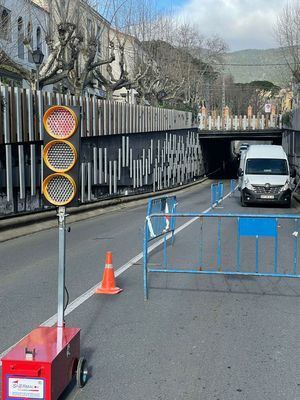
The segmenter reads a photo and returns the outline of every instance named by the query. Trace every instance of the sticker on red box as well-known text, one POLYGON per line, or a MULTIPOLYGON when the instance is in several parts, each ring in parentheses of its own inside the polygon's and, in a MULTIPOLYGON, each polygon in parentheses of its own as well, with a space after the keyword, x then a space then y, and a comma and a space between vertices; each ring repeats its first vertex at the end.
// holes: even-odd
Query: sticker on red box
POLYGON ((8 394, 9 398, 14 398, 18 399, 22 398, 29 399, 44 399, 44 380, 40 379, 22 378, 12 377, 8 377, 8 394))

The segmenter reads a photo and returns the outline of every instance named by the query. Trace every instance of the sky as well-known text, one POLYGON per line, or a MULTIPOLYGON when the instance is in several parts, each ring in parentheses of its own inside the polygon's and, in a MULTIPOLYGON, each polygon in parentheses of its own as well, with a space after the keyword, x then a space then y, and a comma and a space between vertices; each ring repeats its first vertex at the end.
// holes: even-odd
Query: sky
MULTIPOLYGON (((174 15, 181 20, 197 25, 201 33, 207 37, 217 35, 223 38, 227 43, 231 51, 246 49, 264 49, 278 47, 274 33, 274 26, 278 16, 287 2, 283 0, 182 0, 159 0, 160 8, 166 10, 171 9, 174 15)), ((300 0, 289 0, 292 2, 300 0)))

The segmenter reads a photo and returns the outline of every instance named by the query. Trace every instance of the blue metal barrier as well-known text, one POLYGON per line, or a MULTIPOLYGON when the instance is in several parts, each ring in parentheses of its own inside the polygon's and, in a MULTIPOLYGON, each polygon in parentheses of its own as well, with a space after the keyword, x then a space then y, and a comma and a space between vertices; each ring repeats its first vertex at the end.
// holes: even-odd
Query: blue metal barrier
POLYGON ((210 204, 212 208, 217 205, 221 203, 223 199, 224 195, 224 186, 223 182, 217 182, 219 183, 215 183, 211 184, 211 204, 210 204))
POLYGON ((224 194, 224 184, 221 182, 219 182, 218 185, 218 200, 219 202, 223 200, 224 194))
MULTIPOLYGON (((173 219, 190 218, 200 223, 200 235, 196 239, 196 244, 190 249, 199 249, 198 265, 194 262, 196 257, 192 256, 193 265, 189 266, 185 263, 181 268, 168 265, 168 258, 166 242, 171 235, 165 235, 163 254, 163 264, 155 263, 156 267, 149 268, 149 234, 148 223, 154 218, 166 218, 167 214, 151 214, 147 216, 144 234, 144 297, 148 299, 148 273, 174 273, 253 276, 296 278, 300 278, 298 270, 298 231, 300 216, 294 215, 263 215, 196 213, 177 213, 172 215, 173 219), (241 253, 241 246, 243 242, 243 248, 254 250, 251 254, 242 258, 241 253), (208 236, 208 231, 216 232, 213 239, 209 238, 209 243, 204 243, 205 236, 208 236), (207 258, 214 258, 214 265, 203 259, 208 251, 212 252, 207 258), (288 233, 279 244, 279 238, 282 233, 283 225, 288 233), (224 253, 225 251, 229 262, 228 266, 224 261, 224 253), (292 254, 287 255, 286 250, 292 248, 292 254), (263 263, 259 256, 263 252, 263 263), (279 254, 283 259, 279 265, 279 254), (266 261, 266 253, 271 261, 266 261), (203 228, 204 221, 207 225, 206 229, 203 228), (260 247, 262 240, 264 247, 260 247), (229 237, 232 232, 232 241, 229 237), (251 261, 251 255, 255 257, 251 261), (223 232, 225 237, 223 241, 223 232)), ((185 248, 183 243, 183 250, 179 249, 179 254, 191 254, 185 248)), ((178 245, 170 247, 175 249, 178 245)))
POLYGON ((147 213, 147 218, 152 214, 163 214, 165 218, 155 217, 148 220, 148 227, 150 240, 169 232, 174 232, 175 226, 175 219, 171 216, 166 215, 176 213, 177 201, 176 196, 163 196, 165 197, 154 198, 150 198, 148 202, 147 213))
POLYGON ((211 207, 215 207, 213 206, 216 205, 218 201, 218 185, 217 183, 213 183, 211 186, 211 207))
POLYGON ((233 195, 237 187, 237 181, 235 179, 231 179, 230 182, 230 191, 231 195, 233 195))

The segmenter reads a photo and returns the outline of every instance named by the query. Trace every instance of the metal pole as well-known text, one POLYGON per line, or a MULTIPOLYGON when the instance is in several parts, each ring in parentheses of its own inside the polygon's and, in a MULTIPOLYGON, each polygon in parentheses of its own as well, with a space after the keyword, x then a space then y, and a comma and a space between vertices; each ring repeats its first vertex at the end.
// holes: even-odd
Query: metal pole
POLYGON ((40 65, 37 64, 36 67, 36 71, 37 75, 36 80, 36 90, 39 90, 39 73, 40 65))
POLYGON ((59 231, 59 252, 58 275, 58 301, 57 324, 58 327, 64 327, 64 317, 65 295, 65 270, 66 248, 66 218, 67 216, 65 207, 58 207, 59 231))

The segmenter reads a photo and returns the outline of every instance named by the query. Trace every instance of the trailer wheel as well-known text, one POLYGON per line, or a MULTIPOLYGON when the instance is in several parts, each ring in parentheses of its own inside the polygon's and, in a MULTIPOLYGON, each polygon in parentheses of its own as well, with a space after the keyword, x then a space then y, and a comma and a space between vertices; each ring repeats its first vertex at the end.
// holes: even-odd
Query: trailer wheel
POLYGON ((77 386, 78 388, 82 388, 86 384, 88 377, 88 372, 87 363, 86 361, 82 356, 78 361, 76 373, 76 378, 77 386))

